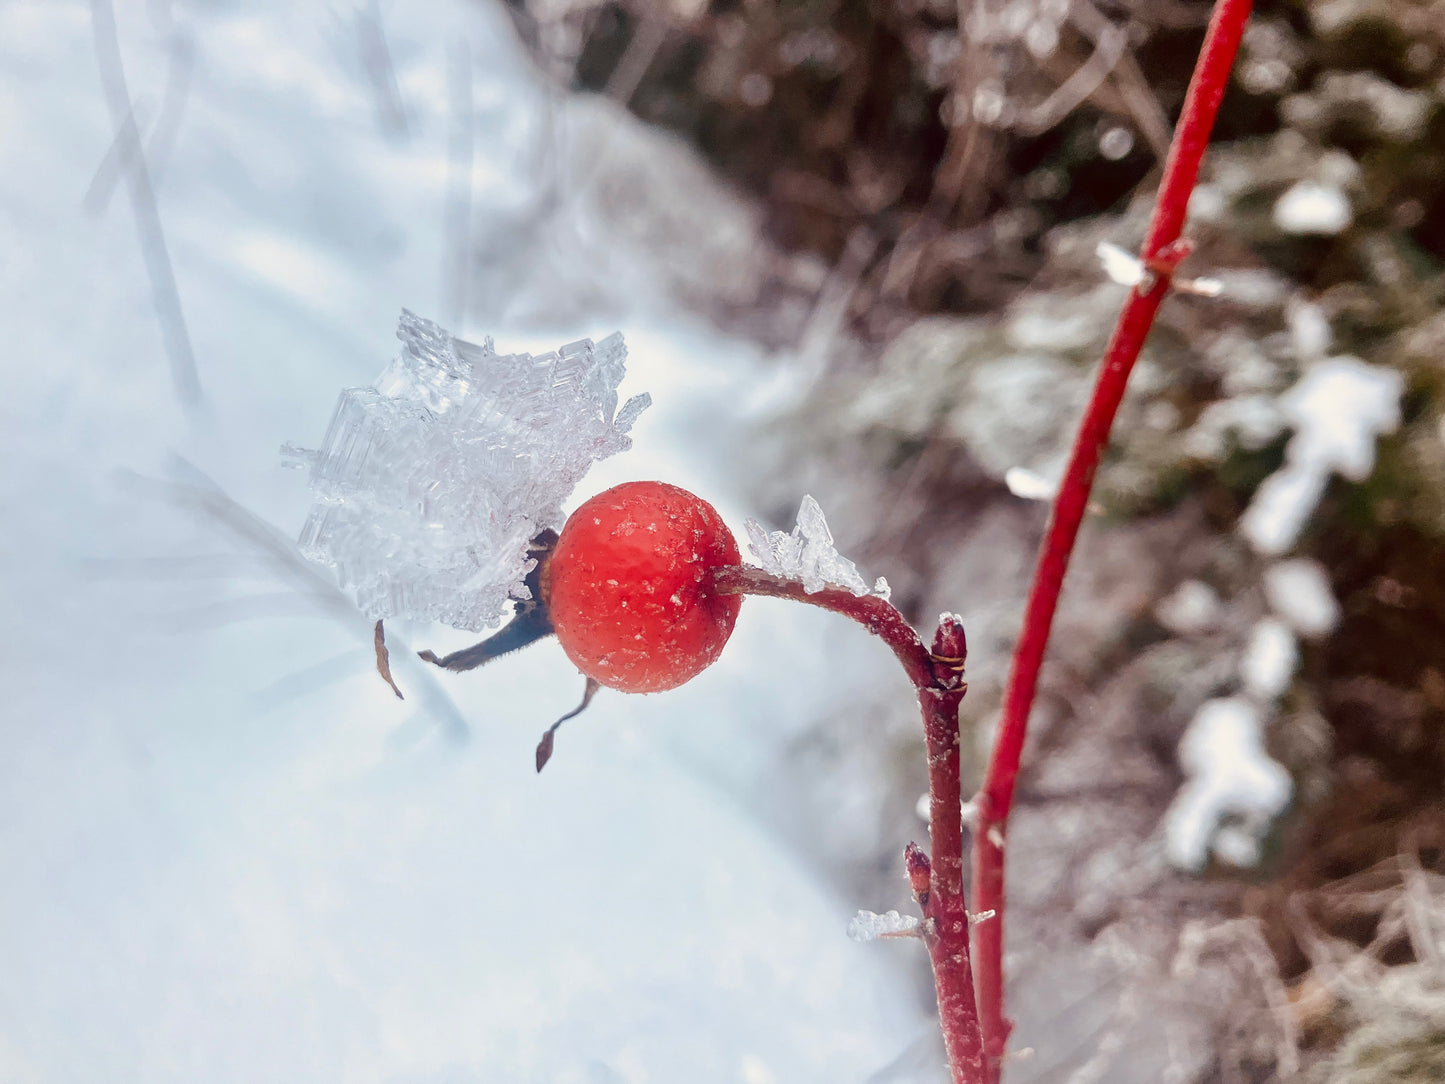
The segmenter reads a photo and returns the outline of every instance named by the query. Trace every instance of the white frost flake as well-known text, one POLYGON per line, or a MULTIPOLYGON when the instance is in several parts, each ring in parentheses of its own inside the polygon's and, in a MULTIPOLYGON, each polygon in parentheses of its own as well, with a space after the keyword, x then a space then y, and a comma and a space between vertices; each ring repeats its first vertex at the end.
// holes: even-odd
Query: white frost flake
POLYGON ((1142 282, 1146 274, 1143 262, 1112 242, 1100 242, 1096 247, 1096 255, 1100 262, 1107 277, 1116 283, 1127 286, 1136 286, 1142 282))
POLYGON ((766 571, 780 577, 801 581, 807 593, 816 593, 830 587, 846 589, 859 597, 871 593, 887 599, 890 591, 886 580, 880 577, 870 589, 853 562, 840 555, 835 547, 821 507, 813 497, 805 494, 798 513, 796 526, 791 533, 779 531, 769 532, 755 519, 749 518, 746 522, 750 551, 766 571))
POLYGON ((1271 701, 1281 696, 1288 688, 1299 660, 1298 645, 1293 632, 1287 624, 1275 618, 1265 618, 1256 623, 1252 630, 1240 663, 1240 676, 1247 692, 1261 701, 1271 701))
POLYGON ((1215 847, 1216 856, 1228 861, 1246 861, 1257 857, 1257 850, 1240 845, 1242 833, 1255 840, 1287 805, 1294 789, 1288 773, 1264 750, 1259 709, 1245 698, 1226 698, 1207 701, 1192 720, 1179 748, 1179 762, 1189 777, 1166 814, 1164 829, 1168 858, 1179 869, 1202 870, 1221 827, 1230 829, 1223 847, 1215 847))
POLYGON ((1006 469, 1004 476, 1005 485, 1014 496, 1027 500, 1044 501, 1051 501, 1057 496, 1059 488, 1058 480, 1049 479, 1026 467, 1017 466, 1006 469))
POLYGON ((848 937, 856 942, 869 942, 885 936, 896 936, 909 933, 919 927, 920 921, 916 916, 902 915, 894 909, 880 915, 867 910, 860 910, 849 923, 847 930, 848 937))
POLYGON ((591 464, 630 447, 627 431, 651 398, 637 395, 618 409, 618 387, 624 375, 626 352, 620 335, 571 343, 545 355, 497 355, 490 340, 480 345, 453 338, 440 326, 403 310, 397 334, 403 348, 373 387, 343 390, 320 451, 282 449, 309 470, 315 500, 299 540, 307 557, 331 566, 368 616, 435 620, 473 632, 496 624, 508 599, 528 597, 522 581, 533 565, 525 547, 540 530, 561 524, 561 505, 591 464))
POLYGON ((1269 567, 1264 574, 1264 587, 1267 599, 1273 611, 1304 637, 1323 636, 1334 629, 1340 618, 1340 607, 1331 590, 1325 570, 1319 562, 1302 558, 1277 563, 1269 567))
POLYGON ((1353 218, 1349 200, 1340 188, 1321 184, 1311 180, 1301 180, 1291 187, 1276 201, 1273 211, 1273 221, 1280 230, 1290 234, 1331 236, 1340 233, 1351 225, 1353 218))
POLYGON ((1208 631, 1217 625, 1223 613, 1223 607, 1218 594, 1213 588, 1199 580, 1187 580, 1156 606, 1156 615, 1162 624, 1171 631, 1181 635, 1186 635, 1208 631))
POLYGON ((1331 473, 1338 473, 1353 481, 1364 481, 1374 468, 1376 438, 1394 431, 1400 423, 1399 401, 1404 387, 1402 375, 1392 370, 1368 365, 1356 357, 1333 357, 1312 365, 1298 382, 1279 401, 1285 419, 1296 430, 1286 449, 1286 464, 1260 486, 1238 527, 1258 553, 1280 554, 1292 546, 1320 498, 1331 473))

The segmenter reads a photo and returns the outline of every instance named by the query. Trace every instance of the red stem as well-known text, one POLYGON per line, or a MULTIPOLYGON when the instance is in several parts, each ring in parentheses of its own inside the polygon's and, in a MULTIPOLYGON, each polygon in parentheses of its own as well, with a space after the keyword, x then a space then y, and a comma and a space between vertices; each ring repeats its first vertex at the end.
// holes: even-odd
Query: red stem
POLYGON ((1141 255, 1151 274, 1131 291, 1110 341, 1092 395, 1079 428, 1041 548, 1005 692, 997 738, 978 803, 978 827, 974 841, 972 897, 979 911, 995 911, 995 918, 978 926, 974 939, 978 1001, 993 1080, 997 1080, 1000 1063, 1012 1025, 1004 1013, 1002 959, 1004 906, 1004 851, 1007 824, 1039 671, 1067 566, 1089 498, 1094 476, 1130 373, 1165 295, 1175 268, 1189 249, 1180 239, 1190 198, 1253 0, 1217 0, 1164 169, 1157 203, 1141 255))
POLYGON ((951 614, 942 617, 930 651, 897 609, 884 599, 831 588, 808 594, 802 584, 745 565, 716 569, 713 579, 720 593, 764 595, 808 603, 851 618, 882 639, 892 649, 916 689, 924 722, 930 782, 930 823, 932 862, 912 843, 905 855, 910 880, 924 919, 921 929, 933 969, 942 1031, 954 1084, 984 1084, 989 1079, 971 964, 969 916, 964 895, 962 801, 958 707, 968 688, 962 676, 967 647, 962 626, 951 614))

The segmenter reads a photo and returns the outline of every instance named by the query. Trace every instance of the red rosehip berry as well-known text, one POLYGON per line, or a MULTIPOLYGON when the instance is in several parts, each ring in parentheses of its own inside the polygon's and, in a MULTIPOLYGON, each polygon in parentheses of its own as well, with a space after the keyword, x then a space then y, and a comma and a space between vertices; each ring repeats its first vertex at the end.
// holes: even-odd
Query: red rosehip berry
POLYGON ((656 692, 682 685, 717 659, 733 629, 741 601, 740 596, 720 594, 713 589, 712 569, 741 562, 737 543, 712 505, 681 488, 660 482, 642 481, 622 484, 587 500, 564 524, 543 581, 544 596, 560 645, 581 672, 607 687, 627 692, 656 692))

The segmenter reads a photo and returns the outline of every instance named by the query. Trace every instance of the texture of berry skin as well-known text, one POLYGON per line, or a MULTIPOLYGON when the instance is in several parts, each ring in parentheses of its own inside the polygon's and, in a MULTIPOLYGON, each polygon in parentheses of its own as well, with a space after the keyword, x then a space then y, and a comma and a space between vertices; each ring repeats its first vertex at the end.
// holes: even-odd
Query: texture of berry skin
POLYGON ((717 594, 712 588, 712 569, 741 563, 737 543, 712 505, 680 488, 660 482, 644 481, 621 484, 585 502, 564 524, 543 583, 544 596, 561 646, 578 669, 604 686, 627 692, 658 692, 683 684, 717 659, 733 629, 741 601, 740 596, 717 594))

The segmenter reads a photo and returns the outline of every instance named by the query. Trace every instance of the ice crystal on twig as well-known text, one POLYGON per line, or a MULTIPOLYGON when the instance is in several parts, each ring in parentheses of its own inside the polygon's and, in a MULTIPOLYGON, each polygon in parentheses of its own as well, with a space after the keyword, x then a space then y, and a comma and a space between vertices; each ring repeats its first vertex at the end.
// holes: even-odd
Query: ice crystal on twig
POLYGON ((305 555, 331 567, 369 617, 431 619, 474 632, 495 624, 509 600, 530 597, 522 581, 535 563, 526 553, 530 538, 562 521, 561 505, 591 464, 630 447, 627 431, 651 398, 640 394, 618 408, 618 387, 624 375, 626 351, 620 335, 576 342, 539 356, 497 354, 490 339, 480 345, 453 338, 440 326, 403 310, 397 333, 403 348, 373 387, 344 389, 319 451, 284 448, 282 452, 308 469, 315 500, 299 540, 305 555))
POLYGON ((855 942, 866 942, 875 940, 881 937, 897 937, 910 935, 920 927, 920 921, 917 917, 909 915, 901 915, 896 909, 880 914, 861 909, 850 921, 847 930, 848 937, 855 942))
POLYGON ((846 589, 857 596, 874 594, 887 599, 890 589, 884 577, 877 578, 871 590, 852 562, 838 553, 821 507, 813 497, 805 494, 798 513, 796 526, 791 533, 779 531, 769 532, 755 519, 749 518, 746 522, 750 550, 767 572, 786 578, 801 581, 806 592, 815 593, 830 587, 846 589))

